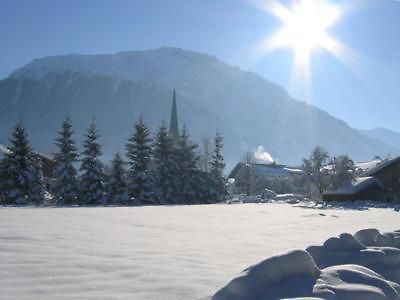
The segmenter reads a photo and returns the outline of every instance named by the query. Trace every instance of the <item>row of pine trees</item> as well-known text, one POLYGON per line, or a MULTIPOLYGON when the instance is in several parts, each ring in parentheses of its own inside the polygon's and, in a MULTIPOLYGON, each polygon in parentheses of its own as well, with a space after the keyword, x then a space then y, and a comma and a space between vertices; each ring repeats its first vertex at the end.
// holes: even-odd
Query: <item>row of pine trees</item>
POLYGON ((54 156, 55 164, 51 180, 46 180, 43 175, 42 161, 30 145, 26 129, 21 122, 16 125, 12 134, 10 151, 6 154, 0 169, 0 200, 2 204, 11 205, 42 204, 59 205, 116 205, 213 203, 223 199, 226 192, 223 171, 225 166, 222 154, 223 138, 218 132, 215 137, 213 152, 206 172, 200 168, 200 157, 197 145, 191 141, 189 134, 185 126, 177 137, 169 134, 166 124, 162 122, 154 137, 142 118, 134 125, 134 129, 125 146, 125 156, 118 151, 107 168, 100 160, 102 154, 99 132, 93 120, 85 135, 81 153, 79 153, 73 135, 73 123, 68 116, 63 122, 55 142, 57 150, 54 156))

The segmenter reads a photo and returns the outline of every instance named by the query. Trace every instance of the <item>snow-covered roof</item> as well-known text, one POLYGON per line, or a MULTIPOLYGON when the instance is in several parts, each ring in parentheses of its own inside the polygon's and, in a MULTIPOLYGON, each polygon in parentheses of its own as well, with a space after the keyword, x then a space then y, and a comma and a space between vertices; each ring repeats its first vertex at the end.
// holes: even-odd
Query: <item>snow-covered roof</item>
POLYGON ((369 170, 377 166, 382 163, 382 160, 378 159, 373 160, 364 162, 357 162, 354 164, 355 168, 360 170, 364 171, 364 172, 369 170))
POLYGON ((302 170, 297 168, 287 167, 283 165, 273 164, 251 164, 251 169, 254 175, 270 177, 289 177, 295 174, 301 174, 302 170))
POLYGON ((303 174, 303 170, 301 168, 289 167, 287 167, 283 168, 293 174, 297 174, 299 175, 303 174))
POLYGON ((330 190, 324 193, 324 194, 335 195, 350 195, 355 194, 372 185, 376 185, 382 188, 383 189, 384 188, 381 182, 377 179, 373 177, 356 177, 353 181, 348 183, 344 185, 338 189, 334 190, 330 190))
POLYGON ((10 153, 10 150, 6 147, 5 146, 0 144, 0 159, 3 159, 6 154, 10 153))
POLYGON ((383 162, 380 164, 371 169, 367 170, 366 172, 361 175, 364 176, 373 176, 378 172, 392 164, 397 162, 400 161, 400 156, 396 157, 396 158, 383 162))
MULTIPOLYGON (((382 160, 378 159, 375 159, 375 160, 360 162, 355 162, 354 164, 355 170, 359 170, 360 171, 365 172, 377 166, 382 163, 382 160)), ((332 171, 334 167, 333 164, 328 164, 324 166, 323 169, 328 171, 332 171)))
MULTIPOLYGON (((295 175, 302 174, 303 171, 299 168, 293 167, 289 167, 285 165, 275 164, 277 163, 265 164, 251 163, 250 166, 252 174, 256 176, 273 177, 289 177, 295 175)), ((243 163, 238 163, 235 167, 230 173, 229 178, 234 178, 242 167, 246 165, 243 163)))
MULTIPOLYGON (((1 144, 0 145, 0 159, 2 159, 6 156, 4 155, 11 153, 11 150, 7 147, 1 144)), ((44 154, 40 152, 36 151, 34 151, 34 153, 43 159, 52 160, 53 160, 53 157, 50 155, 44 154)))

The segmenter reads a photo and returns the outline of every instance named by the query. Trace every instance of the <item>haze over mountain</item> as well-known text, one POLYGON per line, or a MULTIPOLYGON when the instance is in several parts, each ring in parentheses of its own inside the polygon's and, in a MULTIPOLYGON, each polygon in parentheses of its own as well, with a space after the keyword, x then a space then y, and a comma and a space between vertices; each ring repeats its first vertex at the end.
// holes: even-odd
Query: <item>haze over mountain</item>
POLYGON ((72 117, 77 137, 79 141, 93 117, 102 133, 103 151, 108 159, 118 148, 124 151, 124 142, 141 114, 152 129, 156 129, 162 120, 169 121, 173 86, 176 87, 179 122, 186 125, 195 141, 200 141, 201 137, 207 135, 213 136, 218 128, 225 138, 225 156, 230 167, 248 150, 254 150, 261 145, 277 160, 283 163, 299 164, 302 158, 309 155, 315 145, 321 145, 333 154, 349 154, 354 160, 365 160, 377 155, 395 154, 397 150, 383 141, 368 136, 349 126, 344 122, 315 107, 293 99, 280 87, 254 73, 250 73, 228 65, 211 56, 175 48, 162 48, 148 51, 132 51, 100 55, 82 55, 74 54, 37 59, 12 73, 8 78, 0 81, 0 142, 5 144, 16 121, 21 118, 29 131, 30 138, 35 148, 47 153, 54 150, 53 141, 62 119, 68 114, 72 117))
POLYGON ((369 130, 359 130, 361 133, 366 135, 372 138, 374 138, 384 142, 389 145, 397 149, 400 149, 400 132, 395 131, 384 128, 379 127, 369 130))

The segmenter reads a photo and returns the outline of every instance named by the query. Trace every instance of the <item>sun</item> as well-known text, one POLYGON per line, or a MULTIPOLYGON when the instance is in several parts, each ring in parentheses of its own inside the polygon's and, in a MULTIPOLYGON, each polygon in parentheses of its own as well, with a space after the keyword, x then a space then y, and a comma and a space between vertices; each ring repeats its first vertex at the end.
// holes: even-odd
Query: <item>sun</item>
POLYGON ((291 7, 287 7, 276 1, 269 1, 265 7, 269 13, 271 13, 280 19, 282 26, 272 37, 268 39, 268 46, 269 50, 279 48, 288 48, 293 50, 295 59, 297 65, 308 65, 311 56, 315 50, 322 48, 336 55, 340 47, 339 43, 329 35, 328 30, 337 20, 340 15, 339 7, 332 4, 327 0, 296 0, 291 7))
POLYGON ((275 42, 277 47, 287 46, 293 49, 298 60, 303 61, 308 60, 313 50, 320 48, 324 48, 329 50, 331 43, 331 37, 328 35, 327 30, 331 25, 333 25, 339 15, 337 7, 331 6, 327 1, 315 0, 304 0, 295 3, 289 12, 282 20, 284 24, 282 29, 277 34, 275 37, 275 42))

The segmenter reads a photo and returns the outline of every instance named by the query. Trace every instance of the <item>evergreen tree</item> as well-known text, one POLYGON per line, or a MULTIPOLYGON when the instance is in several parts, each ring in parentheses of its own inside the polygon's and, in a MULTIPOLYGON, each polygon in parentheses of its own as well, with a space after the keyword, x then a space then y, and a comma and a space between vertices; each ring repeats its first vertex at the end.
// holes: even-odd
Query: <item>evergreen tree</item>
POLYGON ((100 204, 105 204, 104 191, 104 187, 103 183, 104 179, 103 165, 99 158, 101 154, 101 147, 98 141, 99 137, 100 137, 94 121, 93 120, 89 127, 83 144, 82 161, 80 170, 81 174, 80 178, 81 184, 81 202, 91 205, 100 204))
POLYGON ((225 167, 224 159, 222 154, 223 144, 223 138, 221 134, 217 131, 214 141, 214 150, 211 161, 210 172, 213 179, 213 185, 214 189, 213 190, 216 200, 220 200, 224 199, 226 194, 226 190, 225 179, 223 175, 223 171, 225 167))
POLYGON ((155 168, 155 172, 158 189, 158 195, 161 203, 164 204, 176 202, 178 192, 177 169, 176 161, 177 161, 175 141, 174 138, 169 135, 164 120, 158 129, 154 143, 154 150, 153 155, 155 168))
POLYGON ((79 186, 77 175, 77 171, 74 165, 78 157, 77 149, 75 145, 75 142, 72 137, 73 133, 72 128, 72 121, 68 116, 63 122, 61 131, 59 132, 59 136, 56 138, 55 143, 59 150, 54 156, 55 162, 55 171, 54 169, 55 181, 53 187, 54 198, 55 198, 57 204, 66 205, 78 204, 79 186))
POLYGON ((119 152, 117 152, 114 157, 112 161, 109 175, 108 188, 108 203, 116 205, 125 205, 129 203, 129 198, 127 189, 127 185, 126 172, 124 165, 125 163, 122 158, 119 152))
POLYGON ((34 154, 32 159, 32 163, 30 167, 33 181, 33 183, 30 187, 30 199, 34 204, 39 205, 44 203, 46 193, 45 182, 43 172, 43 163, 40 157, 35 154, 34 154))
POLYGON ((213 178, 209 172, 201 171, 202 170, 195 172, 197 173, 196 178, 197 181, 195 190, 197 195, 196 194, 196 199, 197 199, 199 203, 212 203, 215 201, 216 197, 215 192, 213 186, 214 186, 214 182, 213 178))
POLYGON ((176 155, 177 159, 176 163, 177 167, 177 177, 179 184, 179 199, 181 203, 186 203, 186 204, 198 202, 199 192, 197 188, 198 181, 199 171, 198 167, 199 157, 196 152, 198 145, 194 144, 190 141, 190 137, 186 127, 184 126, 181 131, 181 133, 178 138, 177 143, 176 155))
POLYGON ((5 158, 3 164, 3 173, 2 178, 4 178, 3 186, 4 190, 4 200, 5 204, 25 204, 34 203, 37 205, 43 203, 44 197, 44 186, 40 159, 34 154, 28 141, 27 133, 21 122, 18 122, 14 129, 10 140, 12 145, 9 152, 5 153, 5 158))
POLYGON ((150 137, 150 131, 141 117, 134 127, 134 130, 126 145, 126 155, 128 159, 129 169, 129 194, 139 201, 141 203, 153 203, 153 184, 152 175, 150 171, 150 165, 152 149, 151 144, 152 140, 150 137))

